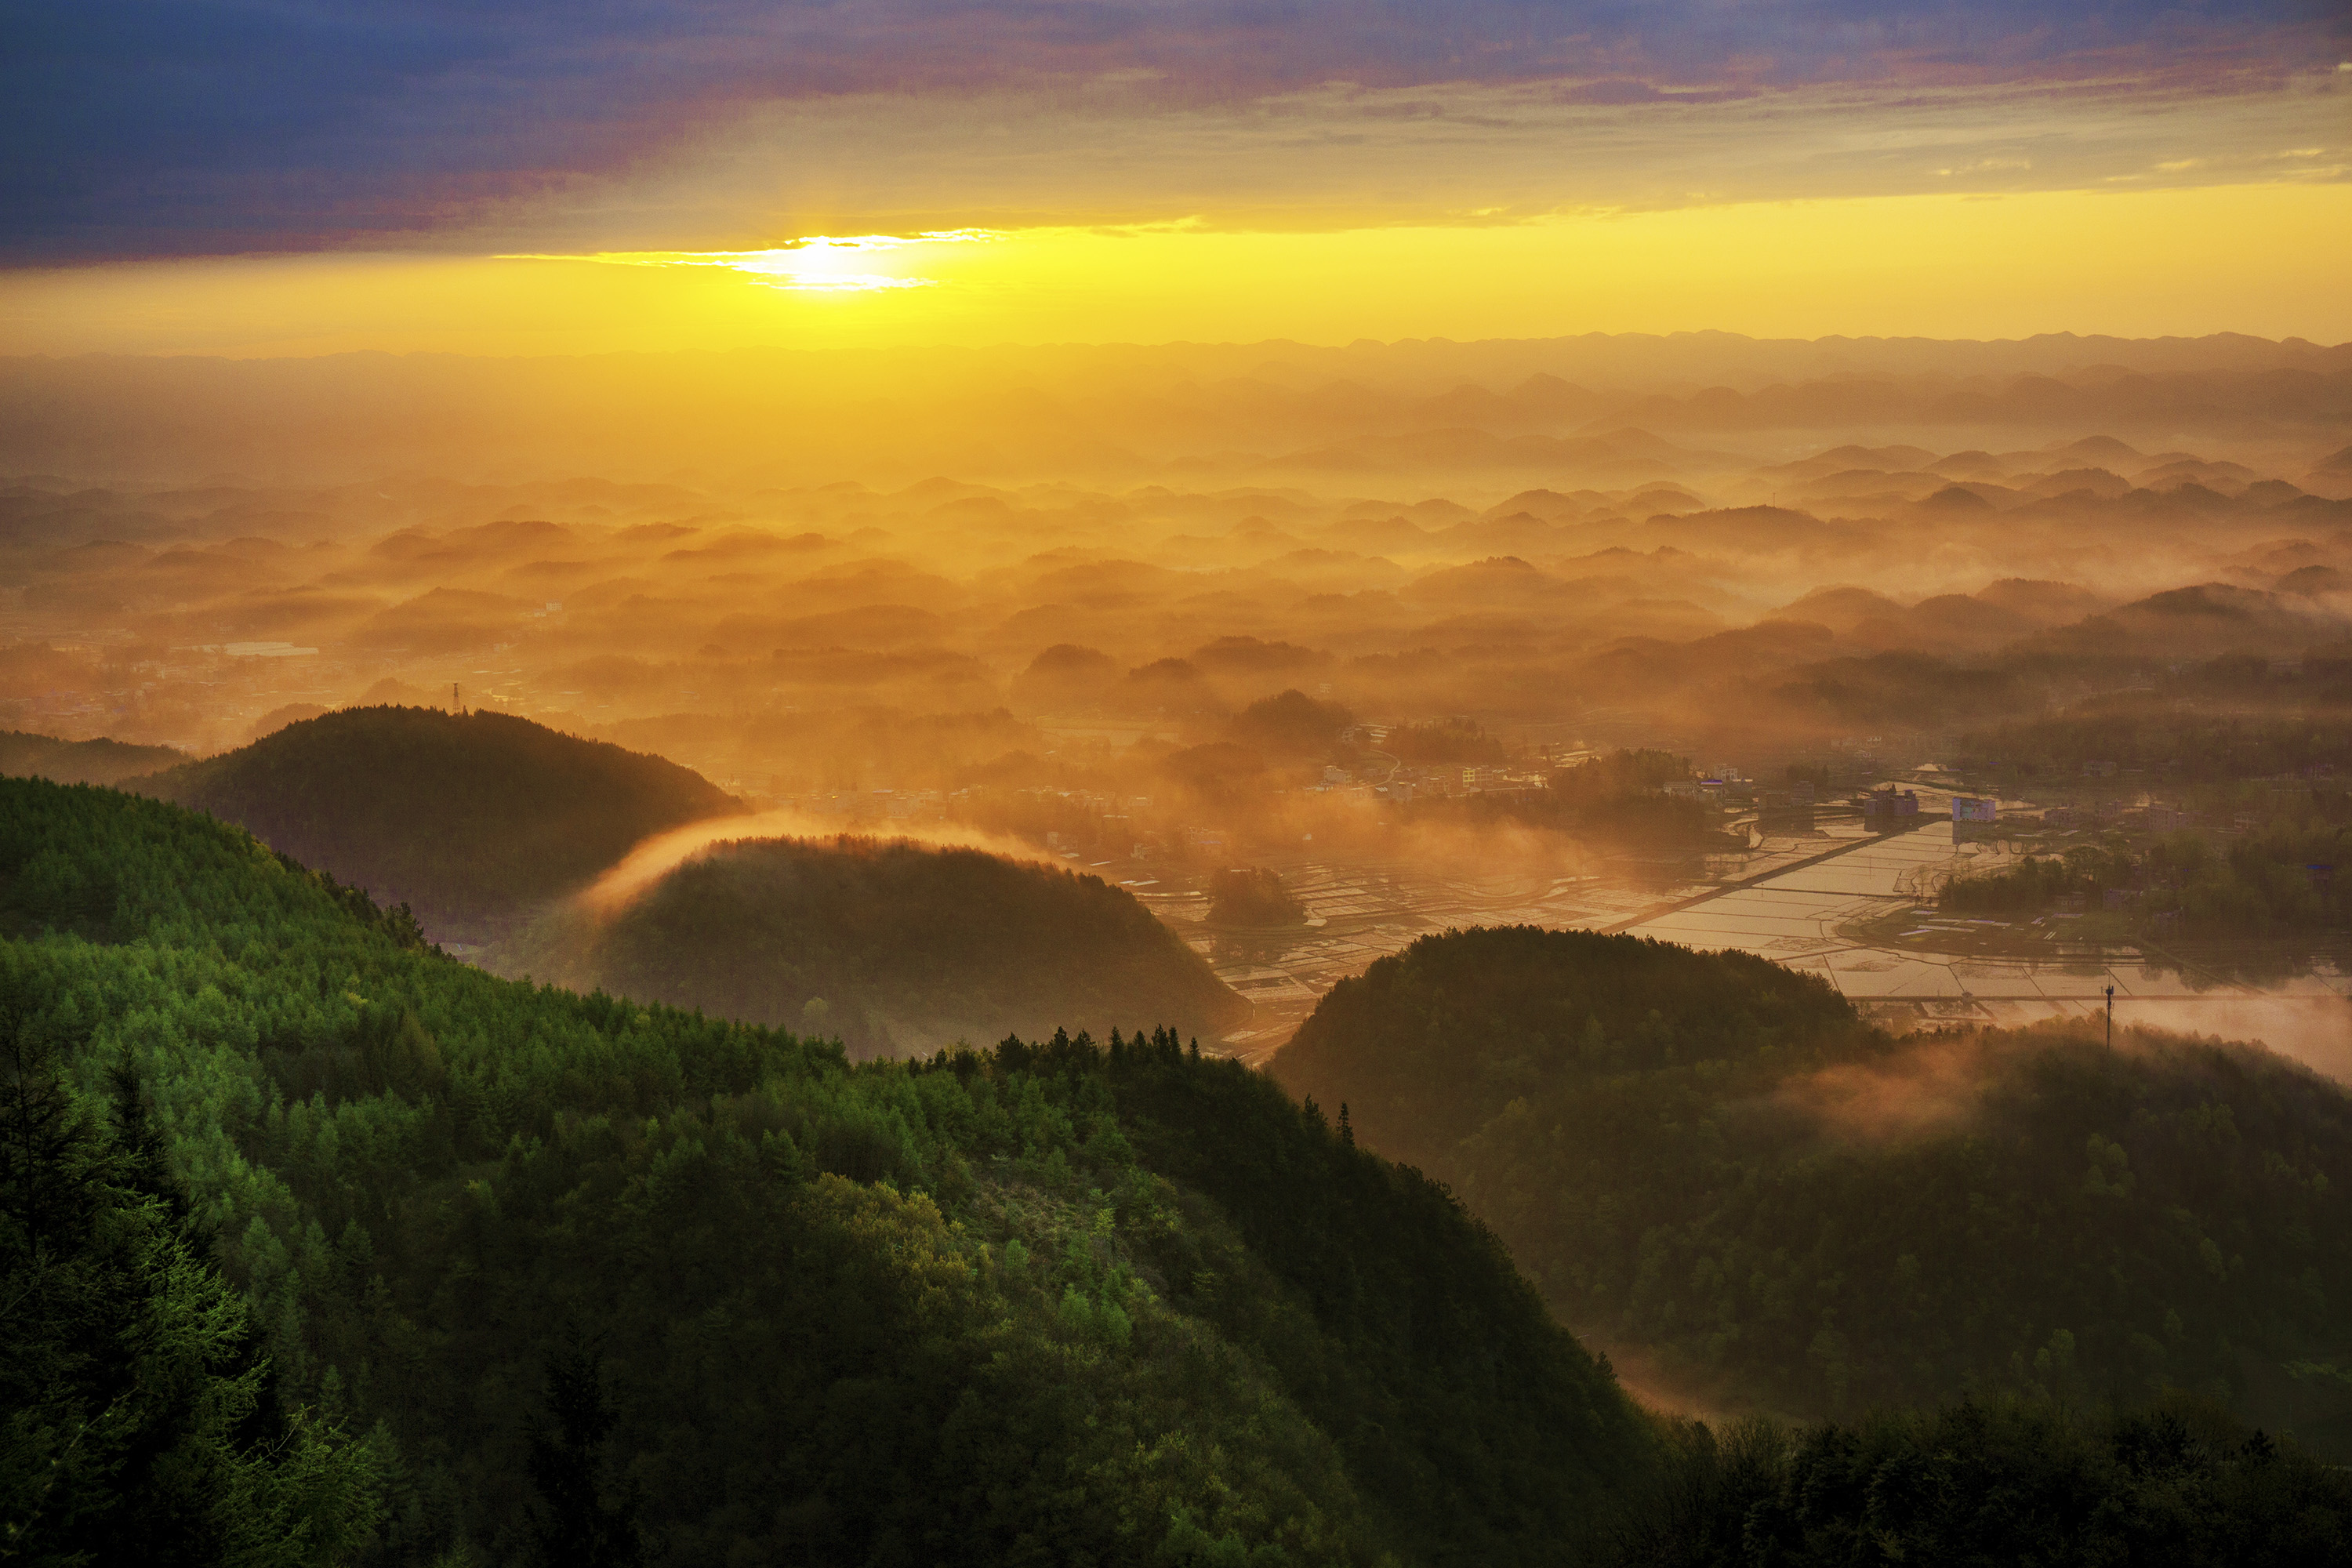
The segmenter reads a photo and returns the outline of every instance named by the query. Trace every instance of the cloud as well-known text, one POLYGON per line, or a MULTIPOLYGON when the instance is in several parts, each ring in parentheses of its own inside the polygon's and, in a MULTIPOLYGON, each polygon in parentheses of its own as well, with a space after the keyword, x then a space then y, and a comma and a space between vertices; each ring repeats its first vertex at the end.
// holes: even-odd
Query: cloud
POLYGON ((797 230, 1146 226, 1181 215, 1194 230, 1327 230, 1392 226, 1499 225, 1728 203, 2084 188, 2123 173, 2140 184, 2231 184, 2318 176, 2311 164, 2283 164, 2273 153, 2311 142, 2336 104, 2312 88, 2240 93, 2054 93, 2038 83, 1889 89, 1839 84, 1749 89, 1696 103, 1678 90, 1651 101, 1602 105, 1566 101, 1558 83, 1378 88, 1337 83, 1264 97, 1248 105, 1135 106, 1006 93, 916 99, 874 93, 761 109, 596 204, 597 230, 529 248, 719 248, 797 230), (2213 160, 2200 170, 2160 174, 2155 165, 2192 154, 2213 160))
POLYGON ((576 204, 682 146, 720 138, 747 113, 872 94, 911 103, 1007 92, 1141 113, 1253 102, 1340 81, 1370 90, 1553 83, 1570 105, 1640 109, 1753 90, 1843 82, 1905 88, 2043 80, 2157 80, 2195 90, 2234 72, 2323 71, 2352 44, 2352 23, 2328 0, 2203 5, 2191 17, 2157 0, 2069 8, 1935 0, 1894 11, 1857 0, 1541 4, 1507 0, 1415 7, 1344 0, 512 0, 495 5, 443 0, 119 1, 100 6, 2 0, 9 41, 0 118, 11 152, 0 178, 0 258, 24 261, 362 245, 466 229, 520 205, 576 204))
POLYGON ((1660 101, 1666 95, 1646 82, 1626 78, 1612 78, 1575 85, 1563 90, 1560 100, 1568 103, 1602 105, 1660 101))
MULTIPOLYGON (((712 818, 652 836, 632 847, 628 854, 575 898, 577 906, 600 916, 609 916, 630 904, 681 863, 719 844, 781 838, 826 841, 841 836, 840 823, 787 808, 744 816, 712 818)), ((941 825, 894 826, 887 839, 940 848, 972 848, 1017 861, 1056 866, 1062 865, 1022 841, 972 828, 941 825)))

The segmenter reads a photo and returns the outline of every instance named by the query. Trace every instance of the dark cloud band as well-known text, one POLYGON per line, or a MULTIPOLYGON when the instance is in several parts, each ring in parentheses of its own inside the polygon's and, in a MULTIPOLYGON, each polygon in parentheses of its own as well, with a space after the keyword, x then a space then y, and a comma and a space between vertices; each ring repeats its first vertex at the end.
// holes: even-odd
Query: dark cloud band
POLYGON ((1570 102, 1623 105, 1821 81, 1940 84, 2052 77, 2156 77, 2189 89, 2224 71, 2326 69, 2352 43, 2352 20, 2334 0, 2186 6, 2147 0, 2108 5, 1812 3, 1383 4, 1362 0, 1079 3, 1020 0, 753 4, 740 0, 346 4, 206 0, 7 0, 0 129, 12 151, 0 175, 0 256, 21 261, 342 246, 462 226, 487 208, 610 174, 757 104, 856 92, 936 94, 1028 88, 1125 96, 1143 105, 1235 101, 1338 79, 1376 87, 1558 79, 1570 102))

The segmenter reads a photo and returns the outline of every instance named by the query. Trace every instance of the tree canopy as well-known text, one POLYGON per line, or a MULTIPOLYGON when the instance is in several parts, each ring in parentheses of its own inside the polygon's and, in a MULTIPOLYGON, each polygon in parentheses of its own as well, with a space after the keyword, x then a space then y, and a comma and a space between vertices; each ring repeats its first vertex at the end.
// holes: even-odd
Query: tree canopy
POLYGON ((1197 1054, 1171 1031, 1006 1040, 990 1051, 853 1067, 835 1045, 686 1012, 498 979, 437 954, 413 927, 223 824, 112 792, 0 783, 0 869, 15 925, 0 949, 0 986, 32 1026, 62 1040, 61 1081, 88 1098, 126 1066, 152 1115, 163 1168, 214 1244, 273 1381, 256 1401, 364 1439, 376 1477, 343 1476, 344 1520, 373 1519, 367 1562, 527 1561, 545 1550, 646 1562, 1556 1563, 1591 1555, 1655 1451, 1648 1428, 1605 1369, 1553 1322, 1494 1238, 1436 1184, 1354 1146, 1257 1073, 1197 1054))

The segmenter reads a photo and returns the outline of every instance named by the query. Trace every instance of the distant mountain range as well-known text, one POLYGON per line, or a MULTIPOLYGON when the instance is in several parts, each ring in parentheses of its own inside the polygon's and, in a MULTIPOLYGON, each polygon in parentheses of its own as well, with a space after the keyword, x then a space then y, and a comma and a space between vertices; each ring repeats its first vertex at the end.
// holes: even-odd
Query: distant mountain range
POLYGON ((708 460, 740 468, 743 450, 771 451, 772 478, 817 483, 849 477, 901 483, 943 473, 999 479, 1173 476, 1189 465, 1321 474, 1587 467, 1595 476, 1637 474, 1643 455, 1684 461, 1665 438, 1786 430, 1916 433, 1935 426, 2158 437, 2180 429, 2345 437, 2352 347, 2231 335, 2140 341, 2060 333, 1992 342, 1904 339, 1763 340, 1703 332, 1317 347, 1290 342, 859 352, 765 350, 600 359, 341 356, 279 361, 87 357, 0 359, 0 469, 215 472, 225 462, 285 472, 289 458, 317 475, 523 463, 650 477, 708 460), (377 417, 385 399, 436 411, 430 422, 377 417))

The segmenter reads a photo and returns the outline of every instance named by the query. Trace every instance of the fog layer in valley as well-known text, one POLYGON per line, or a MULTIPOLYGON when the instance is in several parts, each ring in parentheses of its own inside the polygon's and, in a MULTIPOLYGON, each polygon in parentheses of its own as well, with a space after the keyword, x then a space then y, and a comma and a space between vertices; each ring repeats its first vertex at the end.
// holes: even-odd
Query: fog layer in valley
MULTIPOLYGON (((501 712, 693 768, 736 804, 613 874, 637 887, 695 845, 767 833, 914 839, 1047 860, 1125 889, 1186 937, 1254 1006, 1234 1048, 1270 1051, 1329 982, 1427 930, 1503 920, 1610 926, 1846 844, 1858 790, 1895 782, 1938 816, 1955 795, 1999 801, 2002 840, 1975 871, 2074 856, 2082 885, 2034 884, 2003 942, 2043 942, 2060 901, 2113 897, 2159 968, 2186 940, 2254 939, 2257 949, 2179 961, 2171 972, 2210 988, 2329 973, 2334 890, 2316 877, 2302 914, 2189 897, 2256 839, 2341 829, 2342 726, 2352 674, 2352 350, 2249 339, 1777 342, 1696 335, 1542 341, 518 360, 16 360, 0 366, 0 454, 17 468, 0 521, 0 709, 12 769, 113 783, 171 763, 173 752, 58 751, 57 738, 215 753, 352 704, 501 712), (1273 922, 1219 914, 1213 873, 1266 868, 1293 900, 1273 922), (2184 830, 2207 838, 2202 872, 2156 843, 2184 830)), ((2333 864, 2281 838, 2266 866, 2333 864)))
MULTIPOLYGON (((2209 1473, 2317 1495, 2352 1449, 2351 1242, 2340 1195, 2352 1183, 2352 351, 2258 342, 1780 344, 1705 338, 579 362, 26 362, 0 367, 18 475, 0 489, 0 769, 113 789, 5 782, 0 943, 64 1028, 103 1018, 81 1070, 149 1073, 208 1214, 266 1301, 290 1374, 441 1453, 472 1389, 536 1364, 585 1301, 669 1384, 677 1344, 704 1345, 730 1414, 645 1403, 672 1478, 722 1473, 800 1407, 879 1412, 923 1441, 984 1414, 1020 1429, 1018 1483, 1081 1473, 1030 1435, 1154 1467, 1173 1452, 1332 1451, 1411 1497, 1451 1465, 1516 1521, 1513 1484, 1588 1522, 1664 1433, 1720 1528, 1748 1532, 1836 1442, 1715 1417, 1850 1422, 1936 1457, 2001 1450, 1996 1490, 2046 1474, 2079 1513, 2084 1468, 2040 1457, 2063 1438, 2137 1489, 2149 1443, 2214 1432, 2209 1473), (446 1373, 337 1381, 433 1335, 446 1373), (951 1347, 1002 1383, 888 1380, 951 1347), (809 1381, 812 1322, 866 1346, 809 1381), (1626 1391, 1714 1428, 1640 1416, 1626 1391), (1295 1395, 1321 1426, 1270 1427, 1295 1395)), ((1509 1554, 1449 1501, 1427 1538, 1479 1562, 1509 1554)), ((2325 1510, 2261 1494, 2243 1517, 2307 1521, 2325 1510)), ((877 1448, 826 1440, 863 1486, 877 1448)), ((954 1487, 998 1489, 952 1447, 954 1487)))

